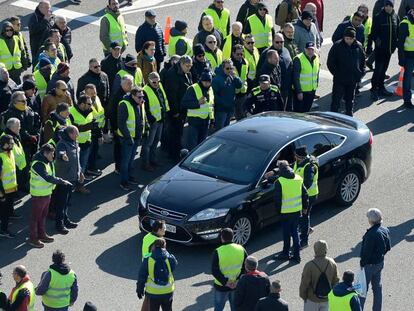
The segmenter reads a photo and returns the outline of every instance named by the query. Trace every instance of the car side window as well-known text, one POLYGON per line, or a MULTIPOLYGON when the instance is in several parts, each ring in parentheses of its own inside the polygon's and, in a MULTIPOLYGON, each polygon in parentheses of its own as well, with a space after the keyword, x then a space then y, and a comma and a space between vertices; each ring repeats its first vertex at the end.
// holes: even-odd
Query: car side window
POLYGON ((325 153, 335 147, 332 144, 323 134, 319 133, 316 133, 314 134, 307 135, 301 138, 296 141, 296 145, 297 147, 302 146, 306 146, 309 154, 313 155, 313 156, 317 157, 325 153))
POLYGON ((324 133, 324 136, 330 141, 332 148, 334 148, 341 145, 345 140, 345 137, 343 136, 331 133, 324 133))

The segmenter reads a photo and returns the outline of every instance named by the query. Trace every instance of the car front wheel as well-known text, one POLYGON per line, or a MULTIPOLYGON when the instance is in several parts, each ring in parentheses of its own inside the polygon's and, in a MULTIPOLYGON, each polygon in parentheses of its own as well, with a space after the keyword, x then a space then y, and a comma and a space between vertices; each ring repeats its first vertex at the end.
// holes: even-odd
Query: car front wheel
POLYGON ((252 234, 252 223, 251 218, 247 215, 241 215, 236 217, 233 223, 232 229, 234 234, 233 241, 233 242, 242 245, 246 245, 249 240, 252 234))
POLYGON ((348 206, 353 204, 356 200, 359 194, 361 187, 361 179, 357 171, 352 169, 343 174, 339 182, 336 197, 338 203, 344 206, 348 206))

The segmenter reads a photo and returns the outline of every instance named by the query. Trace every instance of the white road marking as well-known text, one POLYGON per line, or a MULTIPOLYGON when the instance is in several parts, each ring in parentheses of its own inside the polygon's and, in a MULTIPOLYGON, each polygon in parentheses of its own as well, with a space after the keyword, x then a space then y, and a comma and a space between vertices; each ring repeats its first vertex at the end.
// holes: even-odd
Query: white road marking
POLYGON ((156 9, 169 7, 194 2, 198 1, 196 0, 182 0, 184 1, 179 1, 162 5, 137 9, 128 10, 123 11, 124 16, 125 15, 134 13, 139 12, 145 11, 151 9, 156 9))
POLYGON ((146 8, 158 5, 159 4, 166 1, 167 0, 139 0, 134 2, 132 6, 123 7, 125 8, 120 9, 121 12, 127 12, 133 10, 142 8, 146 8))
POLYGON ((323 41, 322 46, 331 45, 333 44, 331 37, 327 37, 329 38, 324 38, 323 41))

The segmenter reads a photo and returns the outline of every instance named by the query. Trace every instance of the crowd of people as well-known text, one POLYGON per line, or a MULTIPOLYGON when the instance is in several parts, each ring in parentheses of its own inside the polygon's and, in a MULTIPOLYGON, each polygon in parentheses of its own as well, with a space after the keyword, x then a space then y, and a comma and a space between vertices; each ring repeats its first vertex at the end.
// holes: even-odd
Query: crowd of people
MULTIPOLYGON (((100 24, 99 38, 104 56, 102 60, 90 58, 87 70, 75 84, 71 76, 71 64, 77 60, 72 48, 72 34, 64 16, 53 15, 49 0, 41 0, 29 19, 29 45, 22 32, 20 18, 15 15, 2 23, 0 38, 0 217, 0 237, 11 238, 16 236, 9 228, 9 220, 22 218, 14 209, 19 193, 30 193, 32 206, 28 242, 32 247, 41 248, 55 240, 44 230, 47 216, 55 221, 56 232, 66 234, 78 225, 67 215, 72 193, 90 194, 84 183, 102 174, 99 151, 103 143, 112 144, 115 168, 122 190, 129 191, 139 184, 133 169, 138 148, 142 145, 140 156, 143 170, 153 172, 160 164, 157 148, 159 143, 173 161, 178 162, 182 148, 193 149, 211 133, 229 125, 232 119, 240 120, 251 115, 269 111, 309 112, 318 96, 321 48, 323 40, 324 5, 322 0, 281 0, 273 17, 265 3, 259 0, 247 0, 241 5, 235 21, 224 0, 215 0, 202 12, 195 37, 190 39, 187 21, 176 20, 168 35, 168 46, 154 10, 146 10, 144 22, 138 27, 135 37, 136 55, 124 54, 129 43, 124 20, 117 0, 109 0, 100 24)), ((367 68, 373 70, 371 97, 372 101, 394 95, 385 88, 386 73, 392 53, 398 48, 399 65, 404 68, 403 95, 405 108, 413 108, 411 101, 411 79, 414 66, 414 3, 403 1, 397 15, 394 9, 394 0, 377 0, 370 17, 368 5, 362 4, 338 25, 332 36, 333 44, 327 56, 327 66, 333 77, 331 111, 342 111, 340 103, 345 102, 345 114, 352 116, 355 96, 359 94, 360 84, 367 68)), ((235 258, 242 265, 235 279, 227 278, 222 271, 220 250, 213 265, 218 293, 215 302, 217 311, 234 292, 234 303, 243 310, 245 296, 242 291, 246 284, 235 280, 242 274, 253 278, 264 276, 257 271, 257 259, 246 254, 235 258)), ((300 262, 299 249, 308 245, 310 207, 312 203, 309 191, 315 180, 311 179, 310 184, 305 183, 304 209, 309 211, 303 222, 291 217, 283 229, 294 237, 293 260, 300 262), (301 237, 295 237, 300 224, 301 237)), ((158 261, 153 258, 145 261, 138 285, 138 294, 158 295, 159 291, 151 292, 146 278, 151 279, 158 261)), ((165 254, 165 240, 155 242, 157 258, 168 259, 167 284, 171 283, 171 275, 177 262, 175 258, 165 254)), ((280 282, 263 282, 274 297, 281 291, 280 282)), ((282 192, 276 200, 283 209, 283 186, 278 172, 274 177, 282 192)), ((231 232, 223 230, 222 241, 232 246, 228 251, 242 251, 228 241, 231 232)), ((286 240, 280 259, 290 259, 290 240, 286 240)), ((310 307, 314 302, 304 289, 305 310, 323 310, 310 307)), ((344 287, 352 283, 352 272, 344 273, 344 287)), ((25 269, 18 267, 16 282, 25 278, 25 269)), ((146 304, 154 303, 152 311, 165 304, 150 298, 146 304)), ((286 175, 306 174, 297 167, 286 175)), ((327 244, 321 241, 317 248, 320 255, 327 244)), ((339 280, 336 272, 331 287, 339 280)), ((267 301, 257 310, 266 310, 267 301)), ((373 310, 382 309, 377 302, 373 310)), ((11 304, 17 298, 11 294, 11 304)), ((161 288, 155 282, 153 288, 161 288)))

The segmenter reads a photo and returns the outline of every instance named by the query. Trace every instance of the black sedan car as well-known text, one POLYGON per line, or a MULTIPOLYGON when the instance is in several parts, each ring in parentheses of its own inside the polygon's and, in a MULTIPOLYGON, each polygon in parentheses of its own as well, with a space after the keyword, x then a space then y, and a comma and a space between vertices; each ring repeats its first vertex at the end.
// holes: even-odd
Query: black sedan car
POLYGON ((358 197, 362 184, 370 175, 372 134, 365 124, 358 120, 341 114, 326 112, 316 112, 308 114, 302 114, 279 112, 266 112, 243 120, 227 127, 210 136, 167 173, 150 183, 141 194, 138 211, 141 229, 149 232, 153 219, 164 219, 167 224, 166 239, 186 244, 195 244, 209 242, 217 242, 220 230, 224 227, 232 227, 235 234, 234 241, 245 245, 254 231, 277 221, 279 216, 274 204, 274 186, 265 179, 264 174, 275 167, 278 160, 284 159, 293 162, 292 155, 296 147, 306 146, 309 153, 319 158, 319 202, 334 198, 342 205, 351 205, 358 197))

